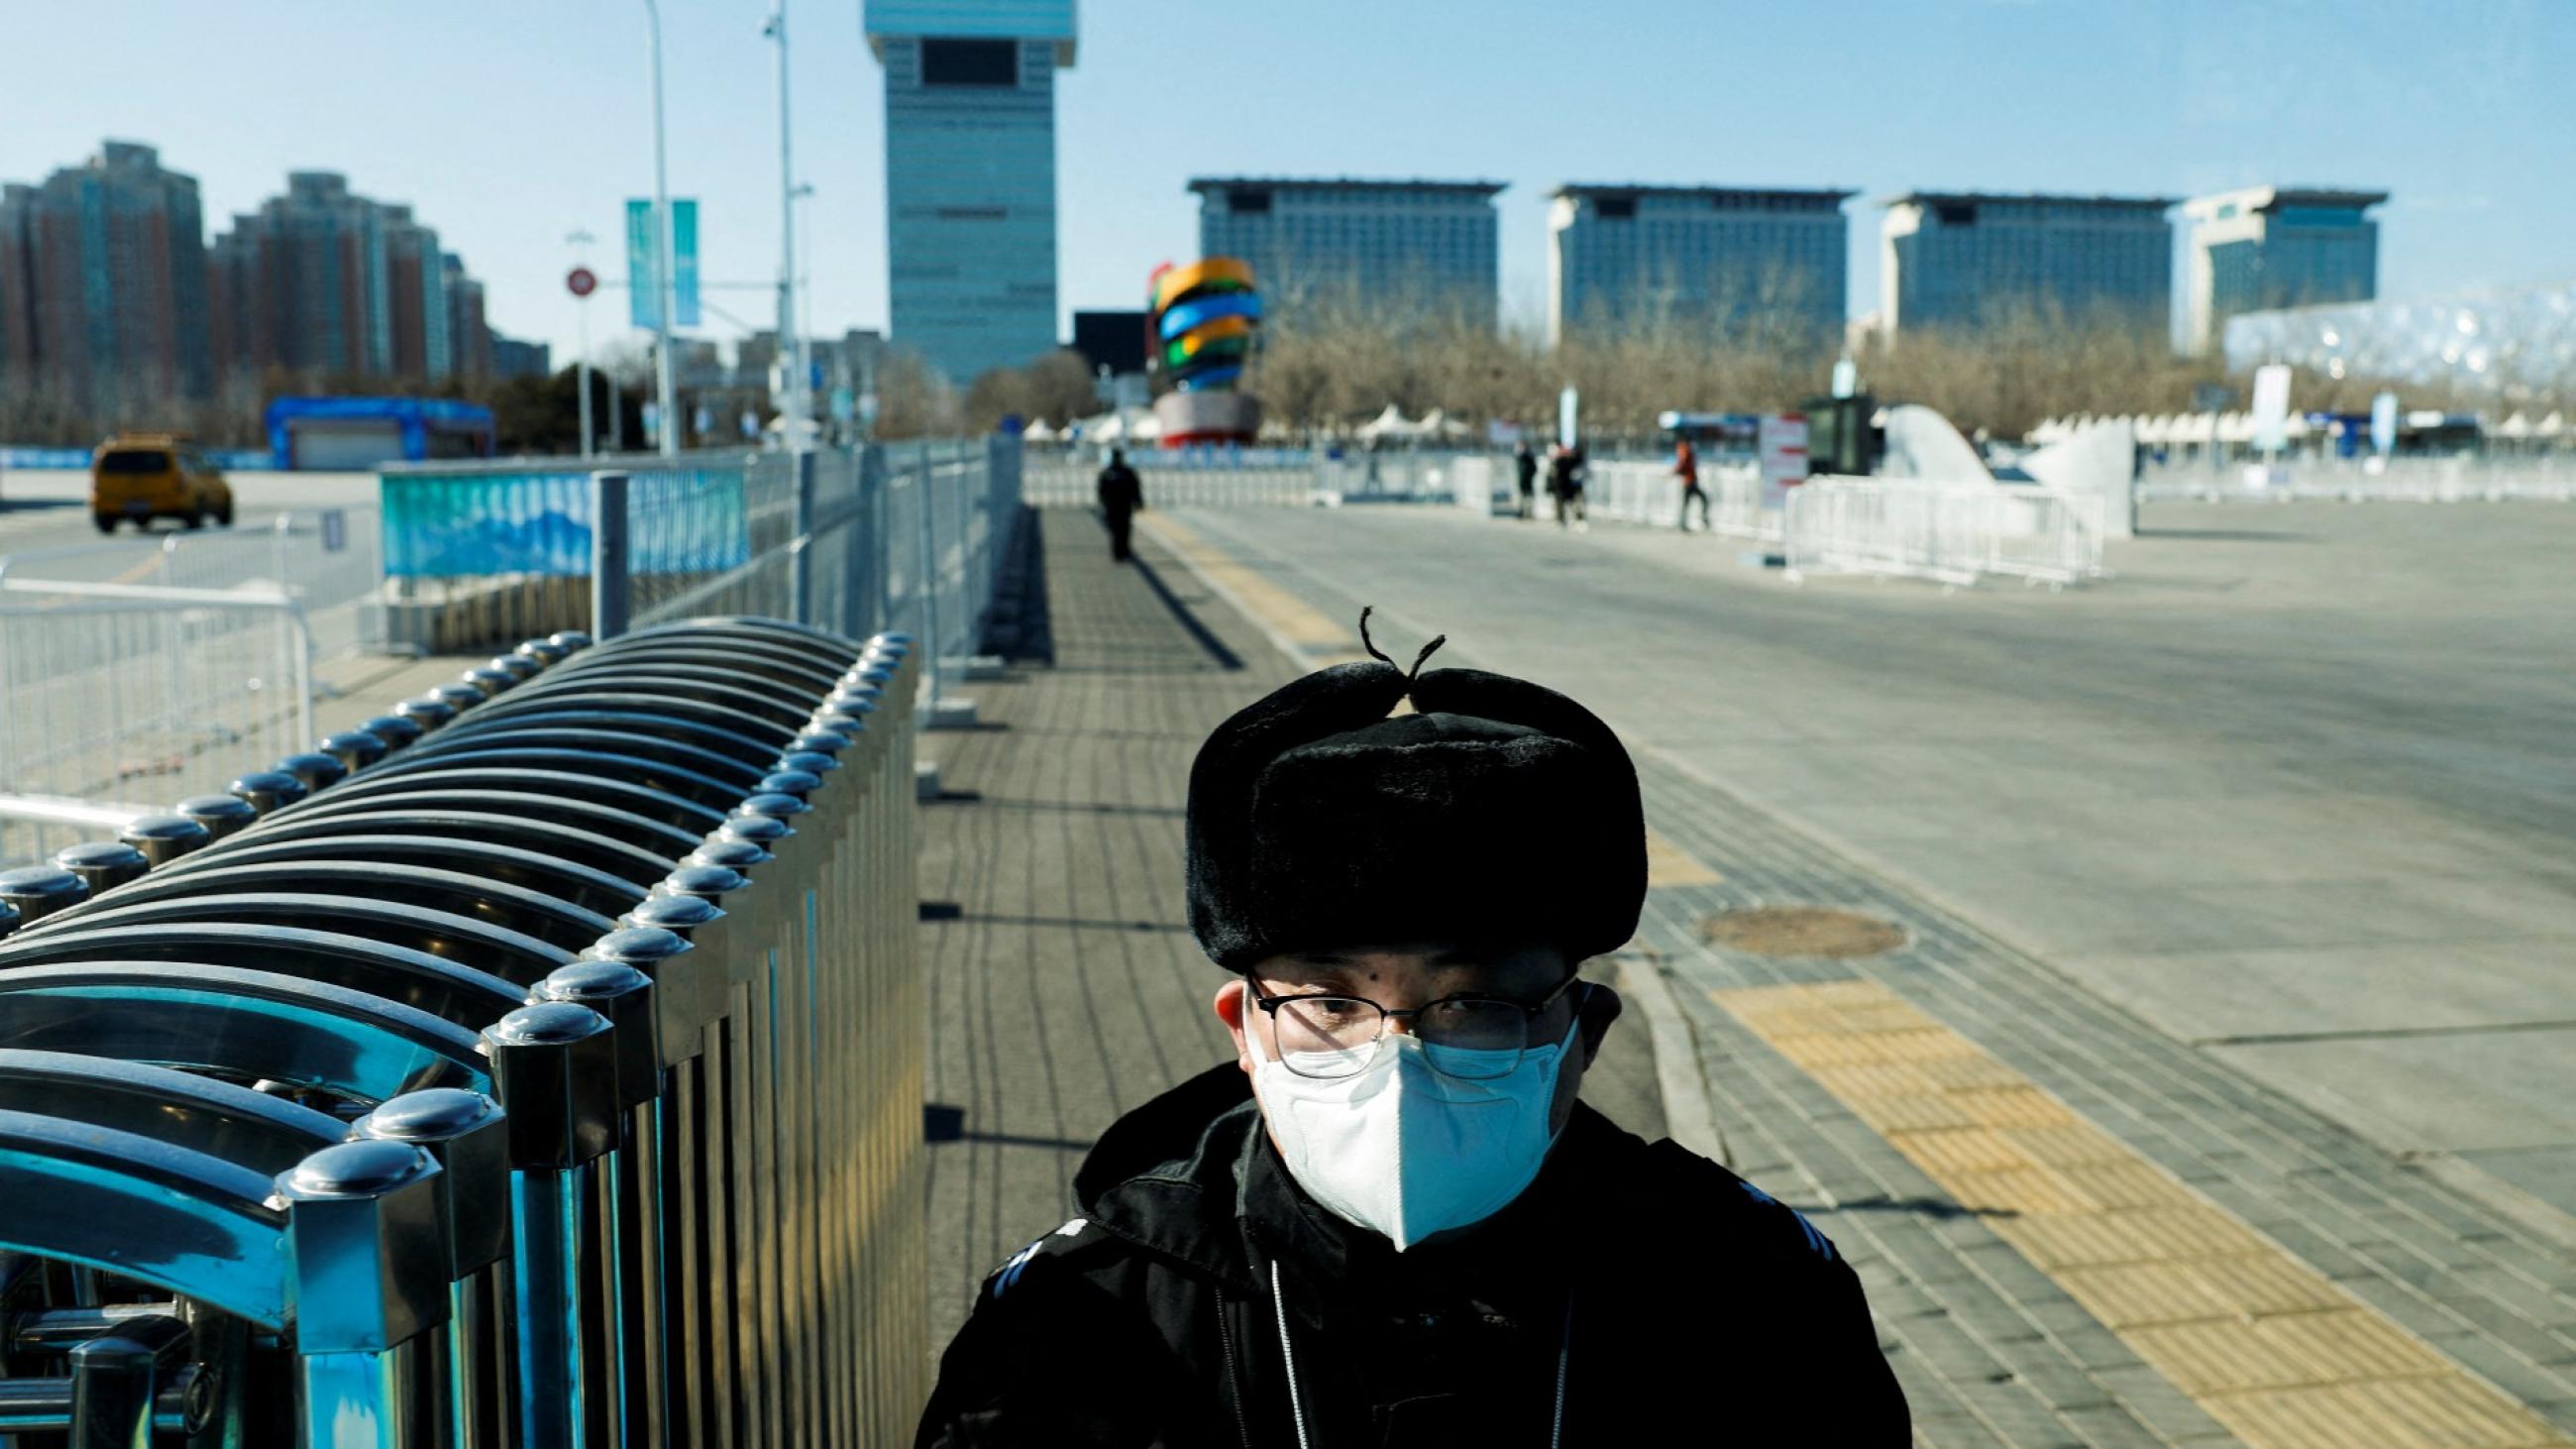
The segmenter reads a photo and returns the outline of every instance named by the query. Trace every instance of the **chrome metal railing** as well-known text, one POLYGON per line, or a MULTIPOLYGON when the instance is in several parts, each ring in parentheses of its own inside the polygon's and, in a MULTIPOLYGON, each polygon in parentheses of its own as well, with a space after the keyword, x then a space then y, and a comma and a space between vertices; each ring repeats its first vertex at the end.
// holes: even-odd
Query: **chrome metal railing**
POLYGON ((921 1192, 922 995, 913 952, 912 701, 921 660, 907 637, 851 638, 771 619, 672 622, 594 644, 577 635, 535 641, 377 718, 34 868, 0 874, 0 1436, 68 1432, 73 1443, 141 1444, 157 1430, 214 1445, 890 1445, 908 1442, 929 1366, 921 1192))

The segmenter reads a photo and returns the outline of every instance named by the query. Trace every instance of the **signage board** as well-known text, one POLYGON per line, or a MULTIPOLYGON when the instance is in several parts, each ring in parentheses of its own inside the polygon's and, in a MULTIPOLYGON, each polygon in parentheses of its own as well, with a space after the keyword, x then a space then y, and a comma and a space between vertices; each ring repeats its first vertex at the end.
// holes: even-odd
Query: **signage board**
POLYGON ((1788 489, 1804 482, 1809 472, 1809 426, 1804 413, 1763 413, 1758 424, 1757 441, 1761 486, 1761 508, 1774 509, 1784 508, 1788 489))
POLYGON ((2373 449, 2383 457, 2392 452, 2397 433, 2398 401, 2396 393, 2383 391, 2374 396, 2370 424, 2370 435, 2373 449))

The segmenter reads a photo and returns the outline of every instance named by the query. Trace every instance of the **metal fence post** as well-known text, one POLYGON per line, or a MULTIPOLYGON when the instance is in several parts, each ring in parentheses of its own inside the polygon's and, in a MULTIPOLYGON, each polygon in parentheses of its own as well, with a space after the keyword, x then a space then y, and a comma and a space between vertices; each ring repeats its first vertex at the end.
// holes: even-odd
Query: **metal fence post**
POLYGON ((594 638, 603 640, 627 633, 630 608, 628 474, 621 472, 596 472, 591 475, 592 551, 592 631, 594 638))
POLYGON ((890 535, 890 505, 885 452, 880 445, 866 444, 857 450, 861 537, 859 555, 869 573, 866 590, 852 590, 853 617, 846 631, 854 636, 893 626, 890 553, 894 545, 890 535), (870 613, 866 618, 858 616, 862 597, 870 613))
POLYGON ((934 706, 943 696, 942 684, 944 644, 939 631, 937 602, 939 578, 936 538, 937 523, 931 485, 937 469, 927 448, 923 449, 915 502, 920 521, 920 573, 915 585, 923 606, 921 643, 927 654, 926 668, 927 696, 934 706))
POLYGON ((790 554, 792 618, 800 624, 813 624, 813 596, 812 563, 816 492, 816 456, 812 451, 800 450, 793 454, 795 471, 793 524, 790 554))

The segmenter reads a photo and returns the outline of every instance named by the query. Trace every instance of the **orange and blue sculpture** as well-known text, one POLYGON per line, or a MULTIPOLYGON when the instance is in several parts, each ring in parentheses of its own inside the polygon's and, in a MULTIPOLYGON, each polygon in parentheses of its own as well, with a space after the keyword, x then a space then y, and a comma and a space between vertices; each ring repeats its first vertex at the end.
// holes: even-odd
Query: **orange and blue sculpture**
POLYGON ((1262 307, 1249 265, 1237 259, 1216 257, 1181 266, 1165 263, 1149 277, 1148 362, 1160 394, 1154 403, 1163 446, 1252 441, 1259 429, 1259 404, 1239 387, 1256 346, 1262 307))

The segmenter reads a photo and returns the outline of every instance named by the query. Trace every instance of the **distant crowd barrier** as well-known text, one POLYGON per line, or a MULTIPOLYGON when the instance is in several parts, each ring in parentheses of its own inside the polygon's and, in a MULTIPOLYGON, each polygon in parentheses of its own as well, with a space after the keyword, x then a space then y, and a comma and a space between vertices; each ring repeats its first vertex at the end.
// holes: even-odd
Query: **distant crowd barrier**
POLYGON ((598 607, 638 626, 701 612, 745 612, 808 622, 852 633, 899 627, 926 641, 933 682, 946 661, 974 653, 1003 551, 1023 500, 1019 443, 1000 438, 904 443, 808 452, 709 453, 678 459, 617 459, 583 471, 558 465, 430 464, 386 468, 382 475, 386 636, 435 652, 457 652, 519 635, 595 625, 598 607))
POLYGON ((2347 502, 2576 502, 2576 453, 2524 456, 2391 457, 2372 466, 2369 459, 2291 459, 2273 465, 2231 464, 2220 470, 2181 462, 2147 470, 2136 489, 2141 500, 2234 502, 2342 501, 2347 502))
POLYGON ((1789 574, 1864 573, 1969 585, 1990 574, 2059 587, 2099 577, 2103 571, 2102 500, 2024 486, 1953 486, 1895 479, 1816 477, 1788 490, 1782 517, 1782 540, 1789 574))
POLYGON ((646 627, 612 640, 540 638, 352 730, 0 881, 0 1431, 78 1445, 430 1446, 891 1445, 906 1444, 929 1385, 921 1112, 923 999, 914 946, 912 703, 923 660, 900 634, 866 641, 770 619, 705 618, 646 627))
MULTIPOLYGON (((1589 465, 1585 504, 1588 517, 1646 525, 1678 526, 1683 516, 1683 484, 1668 462, 1598 462, 1589 465)), ((1709 531, 1749 540, 1778 542, 1782 528, 1782 510, 1762 507, 1759 472, 1751 463, 1701 462, 1700 482, 1710 501, 1707 524, 1709 531)), ((1544 467, 1539 480, 1543 516, 1553 517, 1553 503, 1545 498, 1544 467)), ((1699 511, 1695 504, 1690 512, 1696 523, 1699 511)))
MULTIPOLYGON (((1318 506, 1376 502, 1450 503, 1456 498, 1450 471, 1461 458, 1482 456, 1449 452, 1346 452, 1342 457, 1282 451, 1186 451, 1167 455, 1142 447, 1126 455, 1139 474, 1147 507, 1318 506)), ((1033 506, 1086 507, 1093 505, 1102 458, 1087 451, 1031 451, 1024 462, 1025 500, 1033 506)))
MULTIPOLYGON (((117 539, 30 551, 0 559, 0 784, 12 795, 78 799, 126 793, 137 778, 186 794, 219 788, 243 754, 274 755, 310 738, 317 665, 371 645, 368 605, 379 583, 373 510, 292 511, 261 527, 177 532, 150 539, 117 539)), ((0 866, 39 858, 73 838, 74 822, 0 808, 0 866)))

